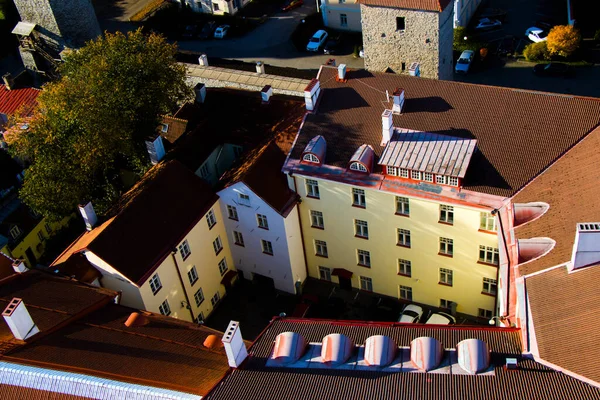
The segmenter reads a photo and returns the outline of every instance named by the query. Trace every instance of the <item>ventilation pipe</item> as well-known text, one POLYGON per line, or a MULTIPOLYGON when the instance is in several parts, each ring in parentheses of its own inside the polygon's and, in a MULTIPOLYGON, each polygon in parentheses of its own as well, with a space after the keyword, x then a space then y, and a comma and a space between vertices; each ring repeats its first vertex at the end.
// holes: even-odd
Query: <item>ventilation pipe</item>
POLYGON ((346 75, 347 71, 346 64, 341 64, 338 66, 338 70, 337 81, 342 82, 346 82, 346 75))
POLYGON ((79 205, 79 210, 84 220, 87 231, 91 231, 96 224, 98 220, 94 209, 91 201, 84 205, 79 205))
POLYGON ((222 341, 227 355, 229 367, 238 368, 248 355, 246 347, 241 335, 239 327, 239 322, 231 320, 223 336, 222 341))
POLYGON ((265 66, 263 62, 260 61, 256 63, 256 70, 257 74, 265 74, 265 66))
POLYGON ((412 62, 409 67, 409 75, 411 76, 420 77, 420 64, 417 62, 412 62))
POLYGON ((205 102, 206 92, 206 85, 203 83, 199 83, 194 86, 195 97, 195 103, 198 104, 202 104, 205 102))
POLYGON ((151 163, 154 165, 158 164, 165 156, 165 151, 161 135, 157 135, 157 137, 153 140, 146 140, 145 143, 150 159, 151 163))
POLYGON ((393 134, 394 129, 393 126, 393 119, 392 110, 385 109, 382 114, 382 138, 381 145, 384 146, 391 141, 393 134))
POLYGON ((208 61, 207 55, 205 54, 201 54, 198 60, 199 60, 199 64, 202 66, 208 67, 209 66, 208 61))
POLYGON ((271 86, 269 85, 265 85, 261 91, 262 104, 268 104, 270 101, 271 96, 273 95, 273 91, 271 86))
POLYGON ((27 271, 28 269, 25 264, 23 260, 17 259, 12 264, 12 266, 15 272, 18 273, 23 273, 27 271))
POLYGON ((401 114, 403 107, 405 99, 405 94, 404 89, 398 88, 397 87, 393 93, 393 105, 392 112, 395 114, 401 114))
POLYGON ((39 333, 39 329, 33 321, 23 301, 19 298, 13 298, 2 314, 3 317, 15 338, 21 340, 25 340, 38 333, 39 333))
POLYGON ((313 78, 309 84, 305 89, 304 93, 306 109, 309 111, 315 110, 317 104, 318 98, 320 94, 320 84, 318 79, 313 78))

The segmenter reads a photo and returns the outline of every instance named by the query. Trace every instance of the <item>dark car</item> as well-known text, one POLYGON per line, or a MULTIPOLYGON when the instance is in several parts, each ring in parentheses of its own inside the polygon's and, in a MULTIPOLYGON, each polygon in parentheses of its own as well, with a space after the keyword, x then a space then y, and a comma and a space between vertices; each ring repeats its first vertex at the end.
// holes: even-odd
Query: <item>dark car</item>
POLYGON ((534 66, 533 71, 536 75, 543 76, 570 76, 572 72, 571 68, 569 65, 561 63, 549 63, 547 64, 538 64, 534 66))
POLYGON ((201 39, 208 39, 213 37, 214 32, 217 27, 217 23, 214 21, 208 21, 203 27, 199 35, 200 40, 201 39))
POLYGON ((337 54, 341 45, 342 41, 342 37, 338 35, 339 36, 330 37, 327 41, 324 47, 324 54, 337 54))
POLYGON ((198 33, 198 26, 196 25, 189 25, 185 26, 184 30, 181 36, 185 39, 192 39, 196 37, 198 33))

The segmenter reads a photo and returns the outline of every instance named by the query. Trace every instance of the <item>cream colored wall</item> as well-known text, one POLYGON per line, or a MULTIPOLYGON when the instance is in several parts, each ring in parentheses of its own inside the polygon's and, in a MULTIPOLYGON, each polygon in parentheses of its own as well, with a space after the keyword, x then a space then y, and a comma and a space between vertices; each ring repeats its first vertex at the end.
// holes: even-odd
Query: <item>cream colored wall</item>
POLYGON ((298 206, 295 206, 284 220, 287 244, 290 260, 291 270, 294 277, 294 282, 299 281, 303 283, 307 276, 307 272, 302 239, 300 228, 299 214, 299 210, 298 206))
POLYGON ((324 23, 327 27, 340 30, 345 30, 359 32, 362 30, 361 23, 360 5, 356 1, 350 0, 344 3, 339 3, 339 0, 326 0, 322 6, 324 15, 324 23), (346 27, 341 26, 340 14, 346 14, 348 23, 346 27))
POLYGON ((477 316, 478 308, 494 311, 495 297, 481 294, 484 277, 496 279, 497 267, 478 264, 479 245, 498 247, 498 235, 479 232, 480 209, 454 205, 454 225, 439 224, 439 201, 410 198, 410 217, 395 216, 395 194, 365 188, 367 209, 352 207, 352 186, 319 179, 320 200, 307 198, 305 179, 297 175, 298 192, 303 198, 300 209, 306 249, 309 276, 319 277, 318 267, 344 268, 353 272, 352 285, 358 288, 360 284, 360 275, 373 278, 373 291, 390 296, 399 297, 399 285, 413 287, 413 301, 438 307, 441 298, 458 303, 457 311, 477 316), (439 256, 439 236, 454 239, 454 258, 439 256), (369 240, 354 237, 354 219, 367 220, 369 229, 369 240), (397 228, 411 230, 411 248, 397 247, 397 228), (412 278, 397 275, 397 258, 410 260, 412 265, 412 278), (325 230, 311 228, 310 210, 322 211, 324 215, 325 230), (357 266, 356 249, 371 251, 371 268, 357 266), (439 267, 453 270, 453 287, 439 285, 439 267), (329 258, 315 256, 314 239, 327 241, 329 258))

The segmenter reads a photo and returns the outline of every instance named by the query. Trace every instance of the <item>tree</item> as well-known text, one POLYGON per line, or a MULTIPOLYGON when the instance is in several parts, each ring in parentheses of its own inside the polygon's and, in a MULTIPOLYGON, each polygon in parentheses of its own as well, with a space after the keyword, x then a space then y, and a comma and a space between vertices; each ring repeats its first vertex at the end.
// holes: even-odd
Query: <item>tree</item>
POLYGON ((542 41, 544 42, 531 43, 526 46, 523 52, 524 57, 529 61, 538 61, 545 60, 549 59, 549 53, 546 41, 542 41))
POLYGON ((558 55, 564 57, 570 57, 577 49, 581 41, 581 36, 579 30, 570 25, 563 25, 559 26, 556 26, 551 29, 547 37, 547 46, 551 55, 558 55))
POLYGON ((140 30, 126 34, 120 33, 106 35, 69 54, 60 69, 62 79, 46 85, 38 98, 38 108, 29 119, 27 129, 16 126, 6 135, 12 154, 30 161, 19 196, 34 210, 53 219, 70 215, 79 203, 92 200, 100 214, 109 208, 122 191, 118 174, 120 168, 127 168, 141 174, 148 168, 149 162, 144 145, 144 137, 154 132, 159 123, 160 115, 170 111, 179 103, 189 99, 192 91, 187 85, 185 67, 175 61, 176 48, 157 34, 146 36, 140 30))

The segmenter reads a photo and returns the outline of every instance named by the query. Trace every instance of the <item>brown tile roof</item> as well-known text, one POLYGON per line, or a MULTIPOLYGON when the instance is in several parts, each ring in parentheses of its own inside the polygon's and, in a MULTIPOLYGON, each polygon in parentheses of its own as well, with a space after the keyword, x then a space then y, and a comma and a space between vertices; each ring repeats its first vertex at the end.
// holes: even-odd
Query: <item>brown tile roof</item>
POLYGON ((16 273, 14 270, 12 266, 13 260, 3 253, 0 252, 0 280, 11 276, 15 274, 16 273))
POLYGON ((469 84, 363 71, 349 71, 347 84, 335 82, 336 68, 323 67, 320 75, 322 94, 316 114, 309 114, 292 152, 292 157, 298 159, 307 143, 316 135, 323 135, 327 142, 326 164, 345 167, 352 155, 361 144, 370 144, 375 150, 377 162, 382 153, 381 140, 381 115, 384 109, 392 107, 391 102, 386 102, 386 89, 391 94, 397 86, 405 89, 405 101, 403 115, 394 115, 394 126, 398 127, 478 140, 478 151, 473 157, 464 181, 465 189, 502 196, 511 196, 598 125, 600 121, 600 100, 596 99, 469 84))
POLYGON ((56 271, 61 275, 69 277, 85 283, 91 283, 98 279, 103 275, 94 267, 82 253, 74 253, 67 260, 59 265, 56 265, 56 271))
POLYGON ((531 310, 530 317, 532 319, 540 357, 546 361, 599 383, 600 383, 600 349, 597 344, 600 340, 600 334, 593 321, 600 312, 600 305, 597 286, 600 279, 600 266, 597 265, 570 273, 566 267, 559 267, 526 278, 525 284, 531 310))
POLYGON ((171 143, 174 143, 179 137, 183 135, 187 128, 188 122, 187 120, 166 115, 162 117, 162 124, 168 124, 168 129, 166 133, 162 132, 162 127, 158 127, 158 133, 160 133, 162 137, 171 143))
POLYGON ((600 155, 597 150, 600 146, 600 128, 597 128, 543 173, 536 178, 512 199, 514 203, 541 202, 549 203, 550 209, 539 218, 514 229, 517 239, 540 237, 550 237, 556 241, 555 247, 546 255, 538 259, 519 266, 520 275, 525 275, 567 262, 571 259, 576 230, 576 224, 580 222, 597 222, 600 218, 600 203, 598 199, 598 189, 600 185, 600 172, 597 167, 600 162, 600 155))
POLYGON ((54 260, 51 266, 57 266, 68 261, 72 255, 76 254, 86 249, 89 244, 107 227, 112 223, 114 217, 107 220, 100 225, 96 227, 91 231, 85 231, 68 247, 54 260))
POLYGON ((437 11, 442 12, 451 2, 451 0, 358 0, 358 3, 367 5, 371 6, 375 6, 410 9, 432 11, 437 11))
POLYGON ((176 246, 198 222, 219 198, 207 183, 176 161, 158 163, 135 186, 122 196, 114 210, 115 217, 85 248, 91 251, 132 281, 141 284, 164 259, 169 256, 176 246))
POLYGON ((245 363, 240 368, 233 370, 223 380, 206 398, 207 400, 226 399, 264 400, 303 399, 384 399, 389 398, 446 400, 485 399, 600 399, 600 389, 545 367, 540 364, 522 357, 518 329, 462 327, 401 326, 388 323, 362 323, 341 321, 299 320, 284 319, 273 322, 255 342, 245 363), (331 369, 301 369, 266 367, 265 363, 271 352, 276 335, 285 331, 299 332, 309 342, 320 342, 325 335, 332 333, 343 333, 358 343, 363 343, 367 337, 380 334, 392 337, 399 346, 408 346, 411 340, 420 336, 431 336, 439 339, 445 348, 454 347, 461 339, 478 338, 488 343, 492 352, 492 363, 496 365, 493 376, 475 376, 429 373, 393 373, 331 369), (519 358, 519 369, 515 371, 506 371, 503 366, 508 355, 519 358))
POLYGON ((4 399, 33 400, 41 400, 39 399, 48 400, 79 400, 90 399, 90 397, 85 397, 68 394, 54 392, 12 385, 0 384, 0 398, 4 399))

